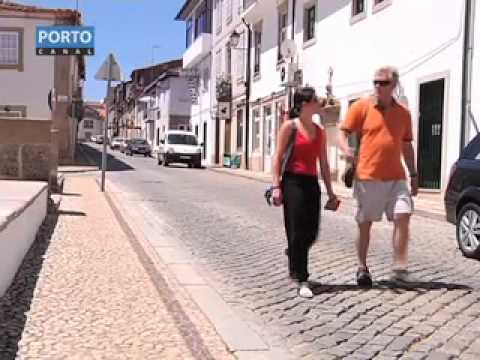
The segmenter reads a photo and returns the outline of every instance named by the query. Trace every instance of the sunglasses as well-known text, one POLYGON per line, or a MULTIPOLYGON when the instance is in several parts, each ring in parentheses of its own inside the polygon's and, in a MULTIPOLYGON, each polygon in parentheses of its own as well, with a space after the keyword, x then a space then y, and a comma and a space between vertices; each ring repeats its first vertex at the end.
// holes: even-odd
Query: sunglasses
POLYGON ((390 80, 374 80, 373 82, 374 86, 386 86, 390 85, 392 81, 390 80))

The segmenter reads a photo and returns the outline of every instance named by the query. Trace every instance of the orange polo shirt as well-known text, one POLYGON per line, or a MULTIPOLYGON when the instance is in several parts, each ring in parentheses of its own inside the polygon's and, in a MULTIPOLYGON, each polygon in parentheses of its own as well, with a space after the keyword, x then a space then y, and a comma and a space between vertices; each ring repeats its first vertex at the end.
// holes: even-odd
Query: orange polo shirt
POLYGON ((402 105, 394 101, 388 109, 382 110, 377 103, 375 98, 370 97, 361 99, 352 104, 341 127, 342 130, 359 134, 361 138, 356 177, 360 180, 378 180, 382 181, 401 180, 406 178, 404 167, 402 163, 403 143, 413 141, 411 116, 409 110, 402 105))

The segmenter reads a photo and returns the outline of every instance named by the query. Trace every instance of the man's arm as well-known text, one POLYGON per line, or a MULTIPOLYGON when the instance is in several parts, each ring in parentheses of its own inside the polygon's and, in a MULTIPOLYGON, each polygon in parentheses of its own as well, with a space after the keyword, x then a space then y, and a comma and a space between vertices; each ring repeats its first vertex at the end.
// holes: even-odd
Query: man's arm
POLYGON ((338 135, 338 144, 340 148, 344 154, 348 162, 353 162, 354 156, 354 150, 349 146, 348 141, 348 136, 352 133, 346 130, 340 129, 338 135))
POLYGON ((417 173, 415 165, 415 156, 413 146, 411 141, 403 141, 403 155, 406 165, 408 169, 411 180, 411 190, 413 196, 417 195, 418 191, 418 184, 417 173))

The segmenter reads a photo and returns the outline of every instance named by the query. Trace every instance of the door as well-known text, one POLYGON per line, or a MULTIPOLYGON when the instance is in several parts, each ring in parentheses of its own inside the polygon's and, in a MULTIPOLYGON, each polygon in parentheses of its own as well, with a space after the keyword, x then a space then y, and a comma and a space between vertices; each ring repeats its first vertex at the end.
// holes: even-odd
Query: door
POLYGON ((203 125, 203 158, 205 161, 207 154, 207 122, 204 122, 203 125))
POLYGON ((217 116, 217 118, 215 118, 215 158, 215 164, 219 164, 220 162, 220 120, 217 116))
POLYGON ((224 146, 224 154, 229 155, 233 154, 232 153, 231 148, 231 119, 226 119, 225 122, 225 127, 224 146))
POLYGON ((270 173, 272 169, 272 152, 273 146, 272 142, 273 140, 272 136, 273 130, 273 121, 272 110, 271 106, 265 106, 263 113, 263 147, 262 145, 263 151, 263 168, 264 172, 270 173))
POLYGON ((445 79, 440 79, 426 83, 420 84, 419 121, 418 150, 417 160, 419 179, 419 187, 427 189, 440 189, 441 183, 442 145, 444 95, 445 79))

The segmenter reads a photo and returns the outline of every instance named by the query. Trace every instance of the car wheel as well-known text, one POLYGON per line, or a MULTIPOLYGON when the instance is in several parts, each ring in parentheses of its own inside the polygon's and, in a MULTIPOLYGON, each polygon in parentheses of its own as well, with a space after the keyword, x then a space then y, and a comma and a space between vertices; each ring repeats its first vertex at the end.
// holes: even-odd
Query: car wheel
POLYGON ((195 162, 194 167, 197 168, 201 168, 202 166, 201 167, 201 162, 199 161, 200 162, 195 162))
POLYGON ((480 207, 474 203, 468 203, 463 206, 459 213, 456 226, 457 232, 457 241, 460 249, 465 257, 480 259, 480 207))

